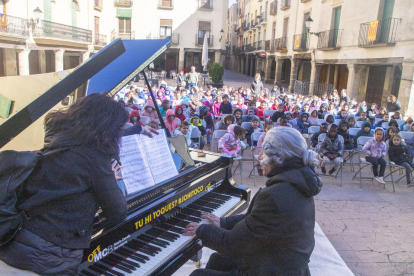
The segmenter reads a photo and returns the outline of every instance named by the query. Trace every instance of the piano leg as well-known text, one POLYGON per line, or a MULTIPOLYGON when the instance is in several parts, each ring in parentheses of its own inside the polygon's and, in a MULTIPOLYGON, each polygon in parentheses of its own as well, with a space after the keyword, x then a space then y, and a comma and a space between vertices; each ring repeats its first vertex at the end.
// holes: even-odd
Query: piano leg
POLYGON ((196 266, 198 268, 202 267, 201 266, 202 250, 200 250, 197 252, 198 253, 189 259, 192 260, 196 266))

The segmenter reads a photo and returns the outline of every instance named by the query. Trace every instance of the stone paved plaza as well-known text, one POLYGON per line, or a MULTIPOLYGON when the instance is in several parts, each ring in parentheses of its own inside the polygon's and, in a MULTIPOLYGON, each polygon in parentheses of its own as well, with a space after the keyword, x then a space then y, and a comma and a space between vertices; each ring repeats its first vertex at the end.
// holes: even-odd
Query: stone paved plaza
MULTIPOLYGON (((350 165, 346 164, 343 170, 343 184, 340 188, 340 177, 321 176, 324 185, 320 194, 315 197, 316 213, 316 220, 328 238, 345 262, 355 275, 373 275, 377 276, 388 275, 414 275, 414 188, 406 188, 405 177, 396 185, 396 193, 392 192, 392 182, 387 181, 386 189, 379 183, 366 179, 362 179, 362 189, 358 178, 352 180, 353 174, 350 165)), ((248 177, 252 165, 252 161, 243 161, 243 184, 252 190, 252 197, 260 187, 265 185, 266 177, 256 176, 256 187, 252 177, 248 177)), ((238 74, 225 71, 225 85, 242 85, 246 87, 250 84, 251 78, 238 74)), ((190 261, 173 275, 188 275, 195 269, 194 264, 190 261)), ((203 268, 213 250, 203 248, 203 268)), ((242 184, 238 169, 234 178, 237 184, 242 184)), ((251 153, 247 149, 243 157, 247 159, 251 159, 251 153)), ((372 176, 368 169, 363 171, 362 176, 372 176)), ((388 167, 386 173, 390 172, 388 167)))

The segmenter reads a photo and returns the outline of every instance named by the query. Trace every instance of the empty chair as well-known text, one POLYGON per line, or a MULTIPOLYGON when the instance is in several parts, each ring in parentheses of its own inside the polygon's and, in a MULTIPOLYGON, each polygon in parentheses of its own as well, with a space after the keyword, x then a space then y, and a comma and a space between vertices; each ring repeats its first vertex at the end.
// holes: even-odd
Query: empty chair
MULTIPOLYGON (((252 125, 251 122, 243 122, 241 126, 243 128, 247 131, 249 130, 252 125)), ((263 130, 264 130, 264 127, 262 123, 260 123, 259 128, 263 130)))
POLYGON ((335 119, 334 122, 334 124, 339 125, 339 124, 341 120, 342 119, 335 119))
POLYGON ((317 119, 316 123, 319 127, 322 123, 327 122, 323 119, 317 119))
POLYGON ((145 125, 149 124, 151 120, 149 117, 145 116, 140 116, 140 121, 145 125))
POLYGON ((387 129, 389 128, 388 123, 389 122, 383 122, 381 126, 382 128, 387 129))
POLYGON ((348 131, 349 135, 353 136, 352 137, 356 135, 360 129, 361 128, 349 128, 348 131))
POLYGON ((356 121, 356 125, 354 125, 358 128, 361 128, 362 126, 363 121, 356 121))
POLYGON ((253 171, 254 180, 254 184, 256 187, 255 178, 255 161, 258 161, 258 155, 255 155, 254 152, 257 145, 257 143, 260 137, 264 132, 255 132, 252 134, 252 138, 253 144, 256 144, 256 146, 253 146, 251 147, 252 151, 252 158, 253 166, 251 171, 249 175, 249 178, 251 175, 253 171))
POLYGON ((401 131, 400 133, 399 131, 399 135, 405 140, 410 139, 414 137, 414 132, 401 131))
POLYGON ((201 133, 197 127, 196 127, 192 129, 191 134, 191 138, 193 139, 197 139, 197 142, 192 141, 194 142, 193 143, 197 145, 197 148, 200 148, 200 145, 201 133))
POLYGON ((264 113, 265 117, 266 115, 271 116, 277 111, 275 110, 265 110, 264 113))
POLYGON ((401 124, 405 123, 405 120, 397 119, 396 120, 399 126, 401 126, 401 124))
POLYGON ((180 125, 181 124, 181 120, 178 118, 173 119, 180 125))
POLYGON ((382 119, 383 118, 375 118, 375 124, 378 124, 382 119))
POLYGON ((211 148, 213 151, 214 147, 215 145, 216 147, 215 151, 218 152, 218 140, 222 137, 227 133, 227 130, 216 130, 213 132, 212 139, 212 143, 211 148))

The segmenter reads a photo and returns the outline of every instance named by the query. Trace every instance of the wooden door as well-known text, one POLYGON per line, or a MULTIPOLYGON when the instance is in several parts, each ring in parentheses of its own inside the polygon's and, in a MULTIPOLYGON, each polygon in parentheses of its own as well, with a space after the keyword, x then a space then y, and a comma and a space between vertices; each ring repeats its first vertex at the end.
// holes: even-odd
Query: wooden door
POLYGON ((373 66, 369 67, 369 73, 367 87, 365 100, 369 106, 372 102, 373 103, 381 104, 384 85, 386 75, 386 71, 387 67, 385 66, 373 66))
POLYGON ((171 70, 175 70, 177 73, 176 56, 178 54, 167 54, 165 66, 165 70, 167 74, 167 77, 170 77, 169 74, 171 70))
POLYGON ((346 65, 341 65, 339 66, 338 75, 337 90, 340 91, 343 89, 347 89, 348 76, 349 72, 346 65))

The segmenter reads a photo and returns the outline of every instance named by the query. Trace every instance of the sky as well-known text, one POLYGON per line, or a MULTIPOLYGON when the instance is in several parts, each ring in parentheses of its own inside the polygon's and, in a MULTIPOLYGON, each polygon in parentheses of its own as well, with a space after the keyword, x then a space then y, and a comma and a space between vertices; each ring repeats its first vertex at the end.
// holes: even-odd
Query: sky
POLYGON ((229 8, 235 3, 238 1, 236 0, 229 0, 229 8))

